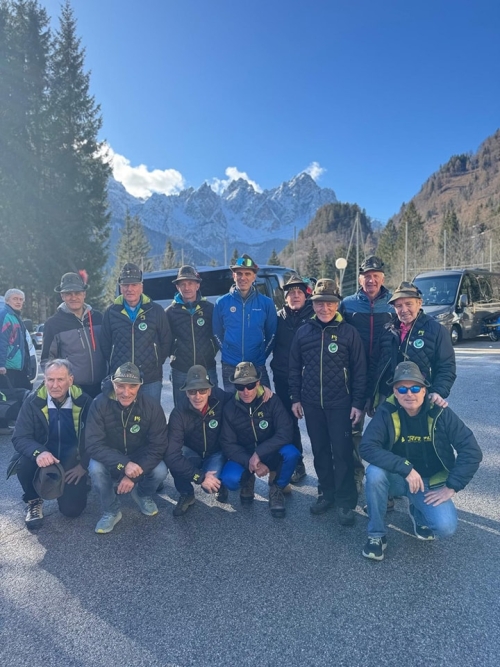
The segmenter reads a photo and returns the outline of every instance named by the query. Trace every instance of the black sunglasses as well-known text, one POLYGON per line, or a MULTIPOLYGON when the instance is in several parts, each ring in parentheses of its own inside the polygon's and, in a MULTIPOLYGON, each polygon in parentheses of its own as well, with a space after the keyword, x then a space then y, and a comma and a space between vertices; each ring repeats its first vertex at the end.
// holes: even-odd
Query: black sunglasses
POLYGON ((258 382, 254 382, 244 385, 235 384, 235 389, 238 391, 244 391, 245 389, 252 390, 256 387, 257 383, 258 382))

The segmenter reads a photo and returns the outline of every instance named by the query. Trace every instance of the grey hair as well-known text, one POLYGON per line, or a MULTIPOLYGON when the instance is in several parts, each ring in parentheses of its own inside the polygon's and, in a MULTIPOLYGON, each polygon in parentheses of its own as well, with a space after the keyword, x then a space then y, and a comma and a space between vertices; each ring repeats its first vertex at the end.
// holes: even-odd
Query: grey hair
POLYGON ((69 375, 74 375, 72 368, 72 364, 67 359, 63 359, 59 358, 60 359, 53 359, 49 361, 45 364, 44 372, 45 376, 49 370, 53 367, 57 368, 61 368, 63 367, 67 369, 69 375))
POLYGON ((15 288, 11 288, 6 291, 4 297, 6 303, 8 303, 8 300, 13 296, 17 295, 21 295, 24 301, 25 299, 25 294, 22 290, 15 288))

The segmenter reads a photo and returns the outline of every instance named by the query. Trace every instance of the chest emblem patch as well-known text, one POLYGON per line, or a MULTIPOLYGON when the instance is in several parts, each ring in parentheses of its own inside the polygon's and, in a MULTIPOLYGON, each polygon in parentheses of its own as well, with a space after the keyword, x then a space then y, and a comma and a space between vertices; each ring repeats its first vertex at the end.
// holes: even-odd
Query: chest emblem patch
POLYGON ((138 325, 138 329, 141 331, 143 331, 147 330, 148 326, 147 323, 143 322, 142 322, 138 325))
POLYGON ((139 432, 140 431, 140 427, 137 423, 130 428, 130 432, 134 434, 139 432))
POLYGON ((268 426, 268 422, 265 420, 261 420, 259 423, 259 428, 263 430, 265 430, 268 426))
POLYGON ((338 345, 335 343, 330 343, 328 347, 328 351, 331 353, 336 353, 338 350, 338 345))
POLYGON ((201 327, 202 326, 206 323, 205 322, 204 318, 201 317, 197 319, 197 325, 201 327))
POLYGON ((236 308, 235 306, 231 306, 230 308, 230 312, 234 313, 235 311, 236 313, 236 308))
POLYGON ((424 341, 421 339, 416 339, 413 344, 413 345, 415 348, 420 349, 424 347, 424 341))
POLYGON ((209 428, 214 429, 218 426, 218 421, 214 419, 209 421, 209 428))

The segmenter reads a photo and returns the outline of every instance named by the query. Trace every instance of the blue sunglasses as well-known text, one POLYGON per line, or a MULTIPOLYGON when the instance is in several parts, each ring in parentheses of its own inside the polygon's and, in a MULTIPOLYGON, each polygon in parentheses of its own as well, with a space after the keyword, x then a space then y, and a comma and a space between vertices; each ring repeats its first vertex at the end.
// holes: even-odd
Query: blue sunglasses
POLYGON ((400 394, 406 394, 409 392, 413 393, 411 394, 416 394, 420 392, 422 388, 422 386, 418 385, 414 385, 410 387, 402 386, 397 388, 396 391, 400 394))

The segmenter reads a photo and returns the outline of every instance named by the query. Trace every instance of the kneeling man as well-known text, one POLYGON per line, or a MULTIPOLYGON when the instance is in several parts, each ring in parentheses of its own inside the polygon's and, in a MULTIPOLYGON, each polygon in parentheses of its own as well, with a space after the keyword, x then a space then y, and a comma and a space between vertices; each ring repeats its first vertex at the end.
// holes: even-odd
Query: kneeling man
POLYGON ((23 403, 15 427, 12 441, 18 455, 11 469, 12 472, 16 471, 24 492, 23 499, 27 504, 26 525, 30 530, 41 525, 43 517, 43 501, 33 484, 35 474, 39 468, 45 468, 60 462, 65 471, 65 481, 63 493, 57 498, 60 512, 67 517, 78 517, 86 507, 88 487, 87 466, 88 458, 84 455, 83 428, 92 399, 73 383, 73 375, 70 362, 65 359, 55 359, 45 364, 45 382, 27 397, 23 403))
POLYGON ((427 394, 428 383, 414 362, 402 362, 395 369, 394 377, 389 383, 395 391, 378 409, 363 436, 360 447, 360 454, 369 464, 366 473, 366 496, 369 516, 368 539, 363 551, 364 557, 379 561, 383 559, 387 542, 384 521, 388 496, 407 496, 409 500, 409 512, 416 537, 422 540, 432 540, 436 537, 449 537, 455 532, 457 525, 456 509, 451 499, 469 483, 479 466, 482 454, 473 433, 451 409, 439 407, 429 401, 427 394))
POLYGON ((229 490, 235 490, 241 487, 240 498, 242 504, 250 504, 254 498, 255 475, 262 477, 269 475, 269 508, 273 517, 283 517, 285 513, 285 504, 283 490, 289 483, 301 454, 292 443, 293 427, 291 417, 276 394, 264 401, 265 392, 260 383, 260 374, 251 362, 241 362, 236 367, 234 375, 229 378, 236 390, 236 395, 229 401, 224 409, 221 437, 221 448, 228 460, 222 471, 222 482, 229 490))
POLYGON ((205 367, 200 365, 194 365, 188 370, 185 383, 180 387, 180 391, 186 393, 188 400, 181 399, 170 415, 168 427, 168 445, 165 458, 166 464, 174 479, 175 486, 180 495, 178 502, 173 511, 173 516, 182 516, 195 501, 192 483, 200 484, 204 491, 216 494, 216 499, 220 502, 227 502, 227 489, 220 481, 220 476, 225 460, 219 444, 219 438, 222 426, 222 414, 225 403, 230 399, 231 395, 214 386, 205 367))
POLYGON ((99 494, 103 513, 95 528, 96 533, 109 533, 122 518, 119 495, 130 493, 142 513, 147 516, 155 516, 159 511, 151 496, 167 476, 167 469, 163 459, 167 444, 167 426, 164 412, 158 402, 147 394, 139 393, 142 381, 139 369, 132 363, 126 362, 116 370, 108 384, 92 404, 87 424, 86 451, 90 458, 89 469, 93 485, 99 494))

